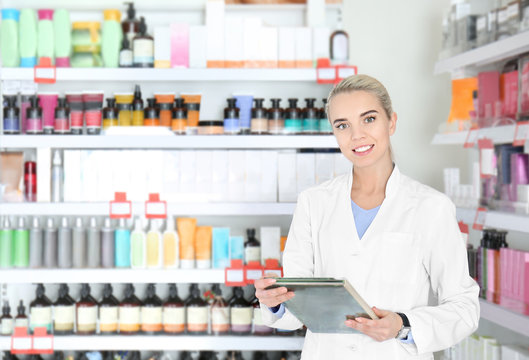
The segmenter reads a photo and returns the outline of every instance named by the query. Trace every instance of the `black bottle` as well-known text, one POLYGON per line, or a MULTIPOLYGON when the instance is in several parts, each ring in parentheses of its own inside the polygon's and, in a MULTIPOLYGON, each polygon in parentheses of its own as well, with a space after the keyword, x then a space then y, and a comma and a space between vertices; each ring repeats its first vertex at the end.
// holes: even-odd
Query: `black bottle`
POLYGON ((46 297, 45 292, 45 288, 43 284, 38 284, 36 291, 36 296, 35 300, 30 303, 30 315, 31 321, 30 326, 32 333, 36 327, 46 327, 48 333, 52 333, 52 302, 46 297))
POLYGON ((65 284, 61 284, 59 290, 59 296, 54 305, 54 334, 63 334, 61 335, 72 334, 74 331, 75 307, 75 302, 69 295, 69 287, 65 284))
POLYGON ((253 99, 255 104, 251 111, 251 134, 265 134, 269 132, 268 125, 269 120, 268 119, 268 112, 263 106, 264 99, 260 98, 253 99))
POLYGON ((13 331, 13 319, 10 313, 11 313, 11 309, 8 302, 6 301, 5 300, 2 309, 2 315, 0 318, 0 335, 11 335, 13 331))
POLYGON ((245 260, 246 264, 252 261, 261 263, 261 247, 260 243, 255 236, 255 229, 251 229, 247 229, 247 240, 245 244, 245 260))
POLYGON ((118 113, 119 111, 116 106, 116 100, 113 98, 108 98, 106 99, 107 103, 107 108, 106 106, 103 110, 103 129, 107 129, 110 127, 119 125, 118 118, 118 113))
POLYGON ((319 116, 318 109, 314 107, 316 99, 314 98, 306 98, 305 100, 306 104, 306 108, 302 110, 303 116, 303 133, 310 134, 314 134, 319 132, 319 120, 320 122, 319 116))
POLYGON ((162 324, 163 323, 162 318, 163 310, 162 305, 163 305, 162 301, 156 294, 155 284, 149 284, 147 288, 147 295, 143 302, 141 318, 142 320, 142 324, 141 329, 143 333, 150 334, 154 334, 162 332, 163 329, 162 324))
POLYGON ((224 109, 224 133, 229 134, 240 134, 240 109, 236 107, 236 99, 234 98, 227 99, 228 107, 224 109))
POLYGON ((185 300, 186 308, 187 330, 187 334, 206 334, 208 329, 208 305, 206 301, 201 298, 200 294, 200 290, 197 283, 190 286, 189 297, 185 300))
POLYGON ((229 303, 230 307, 230 315, 231 331, 233 334, 244 335, 251 333, 251 329, 253 314, 253 306, 249 302, 244 299, 244 290, 240 287, 235 287, 233 290, 233 296, 229 303))
POLYGON ((268 117, 269 121, 268 128, 270 133, 276 135, 283 134, 285 125, 284 116, 284 110, 280 106, 281 99, 277 98, 271 98, 272 108, 268 109, 268 117))
POLYGON ((15 319, 14 327, 23 327, 27 328, 29 326, 29 322, 28 318, 25 313, 25 307, 22 300, 21 299, 19 305, 17 308, 17 315, 15 319))
POLYGON ((20 134, 20 109, 16 105, 16 96, 5 96, 6 103, 6 107, 4 107, 3 116, 3 130, 4 134, 20 134))
POLYGON ((54 134, 69 134, 70 131, 69 107, 68 109, 66 98, 59 98, 57 106, 55 110, 55 115, 54 128, 53 130, 54 134))
POLYGON ((26 110, 26 133, 31 134, 42 134, 43 132, 42 113, 42 109, 39 105, 39 100, 36 96, 32 96, 29 100, 30 100, 30 106, 26 110))
POLYGON ((303 129, 303 123, 301 115, 301 110, 297 106, 298 99, 291 98, 288 99, 289 103, 289 108, 285 110, 285 128, 284 130, 286 134, 297 134, 302 133, 303 129))
POLYGON ((99 330, 101 334, 110 334, 117 333, 118 329, 119 309, 119 302, 113 295, 113 287, 109 284, 105 284, 103 291, 103 297, 100 303, 99 312, 99 330))

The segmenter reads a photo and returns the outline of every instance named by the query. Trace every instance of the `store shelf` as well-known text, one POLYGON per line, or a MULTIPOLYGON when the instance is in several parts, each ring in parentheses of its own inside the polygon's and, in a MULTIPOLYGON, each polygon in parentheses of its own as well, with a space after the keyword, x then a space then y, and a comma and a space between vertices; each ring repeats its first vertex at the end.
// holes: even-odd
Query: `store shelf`
MULTIPOLYGON (((227 351, 231 350, 254 351, 264 350, 265 351, 293 351, 302 350, 304 339, 303 337, 290 337, 224 336, 162 336, 54 336, 54 350, 66 351, 81 350, 92 350, 96 351, 103 350, 145 350, 170 351, 193 350, 206 350, 227 351)), ((0 337, 0 350, 9 350, 11 337, 0 337)))
POLYGON ((480 299, 481 318, 485 319, 524 336, 529 337, 529 316, 525 316, 511 311, 508 309, 492 303, 488 302, 484 299, 480 299))
MULTIPOLYGON (((508 143, 512 143, 514 139, 515 125, 508 125, 506 126, 500 126, 496 127, 479 129, 478 132, 478 138, 488 138, 492 140, 495 144, 508 143)), ((468 131, 463 131, 459 132, 440 134, 436 134, 433 139, 432 142, 433 145, 453 145, 458 144, 463 145, 467 139, 468 131)))
MULTIPOLYGON (((529 215, 522 215, 511 213, 488 211, 486 217, 484 226, 486 227, 529 233, 529 215)), ((472 225, 474 221, 476 213, 476 209, 464 208, 457 208, 457 219, 472 225)))
MULTIPOLYGON (((316 70, 312 68, 306 69, 216 69, 212 68, 204 69, 159 69, 149 68, 145 69, 131 68, 56 68, 56 81, 122 81, 126 82, 149 81, 205 81, 209 82, 214 81, 279 81, 283 82, 294 81, 311 81, 316 82, 316 70)), ((34 81, 34 70, 31 68, 2 68, 0 75, 0 80, 25 81, 34 81)))
POLYGON ((322 135, 276 136, 268 135, 242 136, 216 135, 204 136, 182 136, 170 135, 166 136, 108 135, 97 135, 93 136, 83 135, 58 136, 54 135, 47 136, 15 135, 2 135, 0 139, 0 148, 14 148, 18 149, 33 148, 57 148, 80 149, 290 149, 313 148, 337 148, 336 138, 331 135, 322 135))
MULTIPOLYGON (((167 203, 167 213, 171 216, 197 216, 201 215, 220 216, 255 216, 278 215, 293 215, 296 203, 205 203, 167 203)), ((60 215, 97 216, 109 216, 110 206, 109 202, 99 202, 93 203, 83 202, 67 203, 0 203, 0 215, 21 215, 25 216, 29 215, 46 216, 60 215)), ((145 202, 134 202, 132 205, 132 214, 143 216, 145 211, 145 202)))
POLYGON ((7 270, 0 270, 0 277, 2 283, 13 284, 26 284, 43 283, 47 284, 96 283, 115 283, 119 284, 128 283, 204 283, 208 284, 225 282, 225 275, 223 269, 193 269, 189 270, 181 269, 11 269, 7 270))
POLYGON ((468 66, 480 66, 516 56, 529 50, 529 31, 526 31, 510 37, 506 39, 494 42, 449 58, 436 62, 434 69, 434 74, 440 74, 445 72, 449 72, 468 66))

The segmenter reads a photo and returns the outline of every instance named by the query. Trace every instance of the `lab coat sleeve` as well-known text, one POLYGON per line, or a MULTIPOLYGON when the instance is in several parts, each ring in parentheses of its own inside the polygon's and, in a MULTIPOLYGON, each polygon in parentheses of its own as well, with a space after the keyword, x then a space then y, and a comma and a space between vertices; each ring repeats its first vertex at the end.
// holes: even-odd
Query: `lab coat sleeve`
MULTIPOLYGON (((306 192, 302 192, 299 196, 296 208, 294 213, 283 256, 283 268, 285 277, 314 277, 314 259, 313 244, 311 232, 311 225, 309 207, 309 198, 306 192)), ((293 330, 301 328, 303 325, 287 308, 284 314, 280 317, 273 313, 265 306, 261 304, 261 311, 263 323, 268 326, 286 330, 293 330)))
POLYGON ((423 254, 423 264, 430 277, 431 286, 438 299, 438 305, 421 307, 405 312, 412 328, 415 345, 407 344, 402 344, 409 352, 425 353, 439 351, 455 345, 474 332, 478 326, 480 310, 479 305, 479 286, 469 275, 466 247, 462 239, 456 218, 455 207, 449 199, 443 196, 437 196, 433 199, 427 199, 418 210, 418 234, 423 254))

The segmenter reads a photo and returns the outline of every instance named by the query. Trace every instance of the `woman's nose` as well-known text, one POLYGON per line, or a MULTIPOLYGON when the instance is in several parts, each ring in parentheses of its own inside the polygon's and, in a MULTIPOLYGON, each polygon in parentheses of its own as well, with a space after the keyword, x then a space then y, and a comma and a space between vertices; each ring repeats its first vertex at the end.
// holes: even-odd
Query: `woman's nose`
POLYGON ((350 127, 350 132, 351 140, 357 140, 362 139, 365 135, 362 128, 359 126, 355 124, 352 124, 350 127))

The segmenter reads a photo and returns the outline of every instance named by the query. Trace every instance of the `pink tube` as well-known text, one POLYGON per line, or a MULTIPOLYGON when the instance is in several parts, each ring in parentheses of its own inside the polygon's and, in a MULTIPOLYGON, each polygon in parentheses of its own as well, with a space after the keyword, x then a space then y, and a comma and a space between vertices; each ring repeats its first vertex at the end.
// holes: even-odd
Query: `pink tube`
POLYGON ((45 134, 52 134, 53 132, 55 120, 55 109, 57 105, 58 97, 58 93, 53 93, 39 93, 38 96, 42 108, 43 116, 43 130, 45 134))

